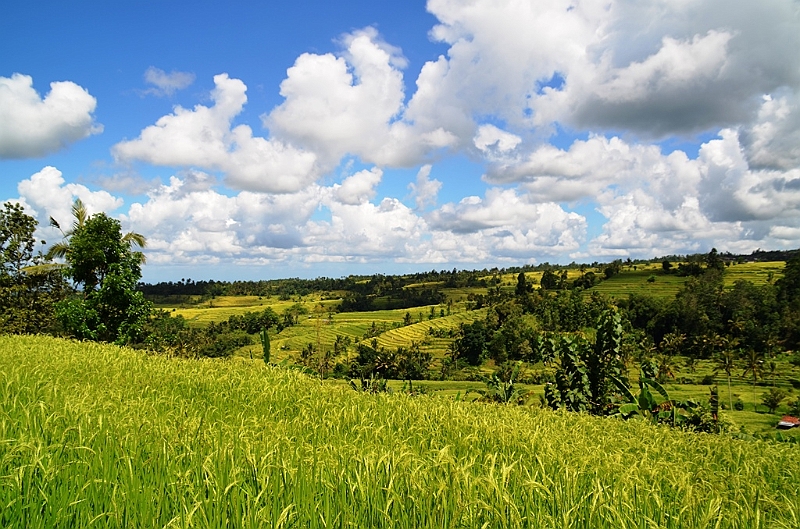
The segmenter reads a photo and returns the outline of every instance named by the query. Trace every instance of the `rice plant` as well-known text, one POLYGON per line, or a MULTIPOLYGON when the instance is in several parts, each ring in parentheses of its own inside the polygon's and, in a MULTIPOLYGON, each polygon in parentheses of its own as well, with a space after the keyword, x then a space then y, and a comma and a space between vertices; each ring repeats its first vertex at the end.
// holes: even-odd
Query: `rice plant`
POLYGON ((265 527, 494 528, 633 527, 702 528, 799 527, 800 446, 687 433, 640 422, 557 413, 537 408, 468 403, 447 398, 364 394, 260 362, 176 360, 115 347, 37 337, 0 337, 0 527, 265 527))

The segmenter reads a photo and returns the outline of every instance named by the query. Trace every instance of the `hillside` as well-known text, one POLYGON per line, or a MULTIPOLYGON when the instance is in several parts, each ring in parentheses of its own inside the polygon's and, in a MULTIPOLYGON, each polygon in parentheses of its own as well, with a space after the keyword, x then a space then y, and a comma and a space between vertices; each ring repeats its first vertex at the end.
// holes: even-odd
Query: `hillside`
POLYGON ((736 440, 725 436, 691 434, 636 422, 557 413, 536 408, 476 404, 442 398, 363 394, 289 370, 236 360, 181 360, 103 345, 38 337, 4 337, 0 337, 0 500, 0 524, 4 527, 183 527, 537 527, 795 527, 800 511, 799 445, 736 440))

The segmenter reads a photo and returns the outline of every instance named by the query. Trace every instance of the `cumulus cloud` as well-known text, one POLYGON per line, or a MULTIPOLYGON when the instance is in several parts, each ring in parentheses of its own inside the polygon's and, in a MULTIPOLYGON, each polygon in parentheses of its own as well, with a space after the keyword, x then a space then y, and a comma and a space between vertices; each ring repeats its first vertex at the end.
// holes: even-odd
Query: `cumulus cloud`
POLYGON ((346 178, 341 184, 335 184, 333 187, 333 193, 337 201, 349 205, 357 205, 365 203, 374 198, 376 194, 376 187, 381 180, 383 174, 382 170, 376 168, 369 170, 364 170, 346 178))
POLYGON ((588 140, 576 140, 566 151, 550 145, 545 145, 524 156, 502 159, 490 166, 485 178, 488 182, 505 184, 520 183, 537 201, 571 202, 598 197, 611 185, 624 190, 645 186, 659 196, 660 200, 671 207, 679 205, 686 194, 694 192, 701 177, 700 168, 681 151, 676 151, 668 155, 663 155, 659 146, 643 144, 631 144, 617 137, 607 138, 593 134, 588 140))
POLYGON ((280 193, 297 191, 315 180, 319 175, 315 155, 279 141, 253 136, 252 130, 246 125, 232 126, 232 119, 241 112, 246 101, 246 87, 242 81, 229 78, 227 74, 214 76, 215 88, 211 94, 214 106, 197 105, 191 110, 177 106, 172 114, 160 118, 155 124, 145 128, 137 139, 118 143, 111 149, 115 159, 124 162, 141 161, 156 165, 193 167, 224 172, 229 186, 239 189, 280 193))
POLYGON ((770 95, 763 96, 757 119, 752 123, 740 130, 739 138, 745 150, 749 166, 754 169, 764 169, 787 170, 800 167, 800 97, 799 92, 780 93, 774 97, 770 95))
POLYGON ((792 1, 772 0, 757 4, 745 1, 671 2, 663 1, 643 3, 618 1, 604 3, 549 0, 539 2, 430 0, 427 8, 441 21, 431 32, 433 39, 449 44, 448 54, 426 64, 418 78, 418 89, 409 105, 408 117, 434 120, 461 139, 471 129, 472 121, 489 114, 506 122, 512 131, 535 129, 547 134, 555 123, 578 128, 625 130, 657 137, 711 130, 748 122, 755 115, 760 97, 800 83, 800 58, 792 51, 800 47, 800 18, 792 1))
POLYGON ((163 70, 151 66, 145 72, 144 77, 145 81, 154 87, 144 91, 145 94, 150 94, 158 96, 172 96, 176 91, 184 89, 191 85, 195 80, 195 74, 187 72, 173 71, 167 73, 163 70))
POLYGON ((304 240, 317 259, 329 259, 362 261, 381 259, 396 259, 410 255, 416 256, 418 251, 414 246, 420 243, 426 226, 424 220, 397 199, 385 198, 377 204, 367 202, 355 205, 332 202, 330 206, 331 218, 330 222, 309 222, 306 228, 307 233, 304 240))
POLYGON ((499 153, 506 153, 514 149, 522 142, 522 138, 514 134, 506 132, 491 124, 484 124, 479 127, 473 142, 476 148, 485 153, 490 153, 493 151, 499 151, 499 153))
POLYGON ((16 73, 9 78, 0 77, 0 158, 25 158, 40 157, 65 148, 75 142, 102 131, 102 126, 95 123, 93 114, 96 107, 97 101, 87 90, 72 82, 66 81, 51 83, 49 93, 42 99, 33 87, 33 79, 29 76, 16 73))
POLYGON ((567 212, 555 203, 536 203, 512 189, 491 188, 487 190, 485 198, 474 196, 464 198, 458 204, 448 203, 432 213, 429 218, 432 229, 457 234, 479 234, 485 249, 491 249, 499 255, 529 256, 543 253, 549 255, 577 250, 585 238, 586 222, 585 217, 573 212, 567 212))
POLYGON ((80 199, 84 204, 89 214, 115 211, 123 205, 123 200, 103 190, 94 192, 85 186, 79 184, 66 182, 61 171, 51 166, 47 166, 28 178, 18 183, 19 201, 24 204, 28 213, 35 217, 39 224, 39 236, 48 241, 59 240, 62 235, 58 230, 49 227, 49 217, 55 219, 65 231, 71 226, 73 219, 71 208, 76 199, 80 199))
POLYGON ((345 154, 358 155, 363 161, 380 165, 410 166, 420 162, 432 151, 454 145, 455 137, 440 126, 424 127, 402 118, 405 111, 402 69, 406 62, 399 49, 384 43, 372 27, 343 36, 341 41, 346 47, 340 56, 329 53, 323 55, 307 53, 301 55, 287 72, 287 78, 281 83, 280 93, 286 100, 262 118, 263 123, 276 136, 316 153, 322 166, 330 171, 345 154))
POLYGON ((428 164, 421 167, 417 175, 416 182, 409 183, 408 187, 411 191, 418 210, 422 210, 427 206, 435 206, 438 193, 442 187, 443 183, 435 179, 431 180, 429 177, 431 172, 432 166, 428 164))

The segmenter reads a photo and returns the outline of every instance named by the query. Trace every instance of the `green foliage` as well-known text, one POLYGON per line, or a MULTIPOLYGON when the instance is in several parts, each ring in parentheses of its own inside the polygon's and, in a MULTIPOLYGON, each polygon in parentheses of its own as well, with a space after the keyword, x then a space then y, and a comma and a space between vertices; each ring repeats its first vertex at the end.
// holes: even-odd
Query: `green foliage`
POLYGON ((456 340, 454 345, 456 354, 456 359, 462 359, 472 366, 478 366, 485 360, 487 353, 487 349, 489 338, 489 331, 484 322, 479 320, 469 324, 463 324, 460 329, 460 336, 456 340))
POLYGON ((55 316, 53 305, 66 296, 66 285, 59 270, 46 263, 41 255, 34 253, 37 242, 34 237, 37 222, 34 218, 26 214, 19 204, 5 203, 0 211, 0 326, 1 332, 22 334, 52 331, 55 316))
POLYGON ((598 320, 596 338, 594 345, 579 336, 573 337, 561 336, 555 356, 559 364, 555 377, 556 381, 545 385, 545 401, 552 409, 565 409, 569 411, 586 411, 598 415, 608 414, 612 409, 611 404, 613 378, 621 378, 624 365, 622 359, 622 328, 621 317, 617 311, 610 310, 603 313, 598 320))
POLYGON ((261 344, 262 345, 263 359, 266 364, 269 364, 270 360, 270 350, 271 348, 270 339, 266 328, 262 328, 259 335, 261 344))
POLYGON ((422 351, 418 343, 412 342, 411 346, 407 348, 403 347, 398 348, 395 355, 398 373, 401 378, 409 383, 411 389, 413 380, 424 380, 428 378, 428 370, 433 359, 431 352, 422 351))
POLYGON ((391 393, 391 388, 389 388, 387 379, 381 378, 377 378, 373 375, 366 377, 362 377, 356 380, 352 379, 349 380, 349 384, 351 388, 359 392, 372 394, 387 393, 391 393))
POLYGON ((479 401, 506 404, 516 404, 521 405, 525 404, 531 392, 519 386, 518 381, 522 376, 522 362, 509 362, 502 365, 489 377, 483 377, 486 389, 480 389, 470 390, 468 394, 474 392, 480 395, 479 401))
POLYGON ((789 410, 790 414, 796 417, 800 417, 800 396, 799 396, 794 399, 794 400, 789 402, 789 410))
POLYGON ((153 307, 135 287, 141 276, 141 255, 130 250, 130 243, 122 235, 119 221, 100 213, 87 218, 80 217, 70 233, 68 245, 63 252, 68 264, 67 273, 80 290, 80 295, 56 304, 56 313, 66 334, 77 338, 121 343, 138 343, 144 338, 145 327, 153 307))
POLYGON ((774 413, 781 404, 786 398, 788 396, 786 392, 779 388, 773 387, 765 394, 764 394, 761 401, 764 406, 766 406, 770 413, 774 413))
POLYGON ((474 405, 453 399, 364 394, 308 377, 297 371, 250 362, 184 361, 103 345, 41 338, 0 336, 0 414, 0 439, 4 439, 0 468, 0 527, 194 527, 215 528, 302 527, 461 528, 613 528, 641 526, 695 528, 795 527, 799 503, 798 445, 745 441, 654 427, 640 421, 615 421, 578 414, 565 415, 531 407, 474 405))
POLYGON ((556 345, 555 357, 559 363, 555 375, 555 383, 547 383, 544 388, 545 402, 552 409, 563 409, 567 411, 580 412, 589 410, 590 387, 588 373, 584 358, 592 347, 585 339, 579 336, 561 336, 556 345))
POLYGON ((376 340, 371 346, 361 343, 356 346, 356 357, 351 367, 351 371, 350 375, 352 378, 363 379, 374 377, 386 379, 392 379, 398 377, 397 355, 395 351, 391 351, 377 345, 376 340))

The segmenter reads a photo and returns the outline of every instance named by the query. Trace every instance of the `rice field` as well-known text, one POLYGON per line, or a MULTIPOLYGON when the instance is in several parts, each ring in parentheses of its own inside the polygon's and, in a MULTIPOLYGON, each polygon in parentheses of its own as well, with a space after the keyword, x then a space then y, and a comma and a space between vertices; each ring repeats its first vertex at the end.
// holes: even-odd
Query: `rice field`
POLYGON ((723 278, 726 286, 731 286, 738 280, 745 280, 757 285, 762 285, 770 281, 774 282, 782 277, 785 263, 781 261, 775 262, 750 262, 738 264, 733 264, 725 269, 723 278))
POLYGON ((304 376, 298 372, 251 362, 171 359, 115 347, 37 337, 0 337, 0 526, 38 528, 67 527, 334 528, 631 528, 795 528, 800 526, 800 446, 733 439, 721 436, 691 434, 639 423, 552 412, 536 408, 475 404, 446 398, 364 394, 304 376))

